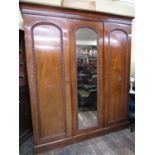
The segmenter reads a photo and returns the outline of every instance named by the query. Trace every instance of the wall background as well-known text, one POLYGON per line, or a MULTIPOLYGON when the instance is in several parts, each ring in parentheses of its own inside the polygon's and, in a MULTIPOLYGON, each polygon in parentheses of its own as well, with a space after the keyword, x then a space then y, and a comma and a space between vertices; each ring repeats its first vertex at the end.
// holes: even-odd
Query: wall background
POLYGON ((132 22, 132 36, 131 49, 131 72, 130 73, 131 77, 134 77, 135 79, 135 18, 132 22))
MULTIPOLYGON (((134 3, 128 3, 116 0, 96 0, 96 11, 100 11, 110 13, 121 15, 132 16, 133 18, 135 14, 135 10, 134 3)), ((135 67, 134 51, 135 47, 134 43, 135 31, 135 20, 133 20, 132 33, 132 39, 131 56, 131 76, 134 77, 135 77, 135 67)), ((61 5, 61 0, 24 0, 25 1, 39 3, 46 4, 61 5)), ((22 17, 20 11, 19 12, 19 28, 22 29, 23 29, 23 22, 22 17)), ((90 0, 82 0, 85 1, 92 1, 90 0)), ((132 2, 134 1, 132 0, 131 0, 132 2)))

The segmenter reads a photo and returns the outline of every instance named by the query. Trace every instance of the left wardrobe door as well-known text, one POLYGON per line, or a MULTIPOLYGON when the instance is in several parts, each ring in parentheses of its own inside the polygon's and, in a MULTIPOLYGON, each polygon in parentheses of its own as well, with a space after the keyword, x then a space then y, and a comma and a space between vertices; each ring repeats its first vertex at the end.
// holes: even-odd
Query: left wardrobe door
POLYGON ((28 73, 28 77, 30 90, 31 102, 32 114, 35 146, 36 145, 53 141, 68 137, 71 135, 71 126, 70 91, 69 77, 68 50, 68 40, 67 19, 50 17, 37 16, 25 14, 24 16, 25 28, 26 52, 28 73))

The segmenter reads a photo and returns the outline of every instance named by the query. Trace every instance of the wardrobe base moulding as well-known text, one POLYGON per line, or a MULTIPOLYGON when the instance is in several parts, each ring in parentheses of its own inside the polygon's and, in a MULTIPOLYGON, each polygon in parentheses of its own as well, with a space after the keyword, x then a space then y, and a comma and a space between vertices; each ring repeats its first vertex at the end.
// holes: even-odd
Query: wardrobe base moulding
POLYGON ((83 134, 68 138, 63 139, 56 141, 43 144, 34 146, 34 152, 35 154, 57 148, 66 146, 72 144, 83 141, 93 138, 100 136, 102 136, 109 133, 118 131, 129 127, 129 123, 128 121, 123 123, 122 124, 111 126, 101 129, 90 132, 83 134))

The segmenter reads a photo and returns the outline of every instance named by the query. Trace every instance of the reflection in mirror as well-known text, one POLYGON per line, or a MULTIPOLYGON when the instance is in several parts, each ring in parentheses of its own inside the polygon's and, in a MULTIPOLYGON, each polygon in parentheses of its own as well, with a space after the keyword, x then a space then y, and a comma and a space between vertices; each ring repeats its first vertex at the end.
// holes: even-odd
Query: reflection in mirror
POLYGON ((95 31, 91 29, 87 28, 82 28, 76 31, 76 49, 77 69, 77 84, 78 110, 78 128, 79 130, 83 129, 97 126, 98 119, 97 118, 97 35, 95 31))

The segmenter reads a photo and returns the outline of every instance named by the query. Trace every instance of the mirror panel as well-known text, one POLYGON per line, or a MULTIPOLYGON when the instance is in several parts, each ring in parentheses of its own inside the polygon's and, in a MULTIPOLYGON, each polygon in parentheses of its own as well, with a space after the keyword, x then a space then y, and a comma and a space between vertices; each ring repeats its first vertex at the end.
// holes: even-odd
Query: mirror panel
POLYGON ((76 52, 77 72, 77 94, 78 119, 78 129, 80 130, 82 129, 95 127, 99 124, 97 124, 98 120, 97 107, 97 64, 98 57, 97 46, 97 35, 95 31, 89 28, 81 28, 76 31, 76 52))

